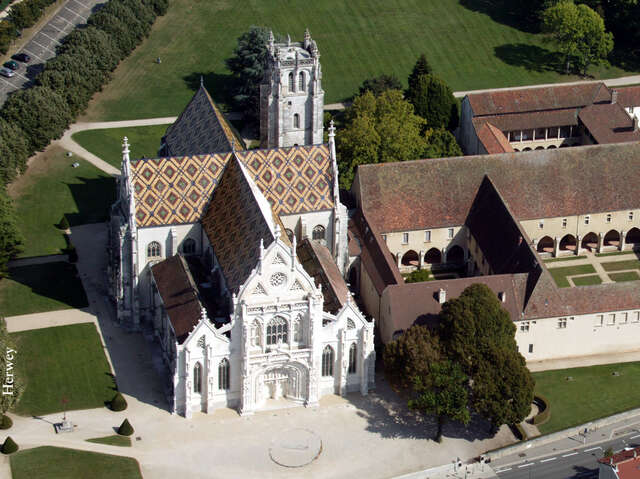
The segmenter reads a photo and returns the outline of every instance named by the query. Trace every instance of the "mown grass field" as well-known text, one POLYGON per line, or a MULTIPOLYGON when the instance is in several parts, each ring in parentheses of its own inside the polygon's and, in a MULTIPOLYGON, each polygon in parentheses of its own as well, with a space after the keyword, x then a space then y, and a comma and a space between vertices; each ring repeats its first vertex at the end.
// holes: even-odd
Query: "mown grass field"
MULTIPOLYGON (((91 322, 71 325, 24 331, 10 334, 17 346, 17 373, 26 384, 25 390, 14 412, 21 415, 41 415, 63 411, 63 398, 67 400, 66 410, 97 408, 105 406, 105 401, 110 401, 115 393, 114 382, 96 326, 91 322)), ((83 476, 65 476, 69 477, 85 477, 83 476)), ((36 475, 30 477, 45 477, 36 475)))
POLYGON ((27 257, 61 253, 67 245, 62 231, 56 227, 65 214, 71 226, 104 221, 108 218, 109 209, 115 200, 115 182, 113 178, 77 156, 66 157, 64 150, 58 147, 51 147, 33 159, 26 174, 21 176, 9 187, 9 194, 13 198, 19 228, 25 238, 24 249, 20 256, 27 257), (80 167, 72 168, 73 162, 78 162, 80 167))
POLYGON ((111 455, 71 449, 48 446, 19 451, 10 456, 10 464, 13 479, 31 479, 38 478, 59 479, 84 478, 99 479, 142 479, 139 463, 134 458, 111 455))
POLYGON ((75 308, 83 308, 88 306, 88 301, 86 295, 75 266, 66 262, 48 262, 50 263, 14 267, 9 269, 9 277, 0 280, 0 316, 7 317, 26 314, 75 308))
POLYGON ((640 279, 640 277, 637 272, 631 271, 627 272, 617 273, 612 273, 608 274, 611 280, 618 282, 633 281, 640 279))
MULTIPOLYGON (((541 35, 523 31, 531 27, 518 24, 521 20, 506 13, 508 2, 475 0, 352 0, 346 3, 327 0, 172 0, 167 15, 158 18, 148 39, 116 70, 113 81, 94 99, 83 119, 91 121, 136 119, 176 115, 182 110, 199 84, 201 74, 214 99, 225 104, 229 97, 229 73, 223 61, 231 55, 239 36, 252 25, 266 26, 284 36, 290 33, 292 40, 302 40, 304 30, 307 26, 317 42, 321 56, 326 104, 352 97, 364 79, 383 73, 394 74, 404 82, 419 54, 424 52, 436 73, 443 77, 455 91, 574 80, 577 78, 561 74, 561 62, 541 35), (159 56, 162 63, 154 63, 159 56)), ((613 77, 625 74, 620 68, 600 68, 589 72, 596 77, 613 77)))
POLYGON ((630 409, 640 407, 640 362, 617 364, 549 371, 532 373, 536 383, 535 392, 544 396, 550 401, 551 409, 551 415, 548 422, 538 426, 543 434, 549 433, 621 412, 630 409), (571 381, 567 381, 566 377, 572 377, 571 381), (620 375, 614 376, 616 370, 620 375))
POLYGON ((163 137, 169 125, 160 125, 109 129, 87 130, 74 134, 71 138, 84 148, 115 167, 120 168, 122 156, 122 140, 126 136, 130 145, 130 155, 131 159, 145 157, 156 157, 163 137))
POLYGON ((594 285, 601 284, 602 280, 599 275, 589 275, 591 276, 587 276, 575 278, 573 280, 575 286, 581 286, 594 285))
POLYGON ((550 268, 548 269, 551 275, 556 283, 558 287, 569 287, 570 285, 567 279, 567 276, 570 276, 582 274, 594 273, 596 272, 593 266, 589 264, 582 265, 550 268))
POLYGON ((640 269, 640 260, 636 259, 620 261, 615 261, 603 263, 602 264, 603 269, 608 272, 611 271, 617 271, 635 269, 640 269))

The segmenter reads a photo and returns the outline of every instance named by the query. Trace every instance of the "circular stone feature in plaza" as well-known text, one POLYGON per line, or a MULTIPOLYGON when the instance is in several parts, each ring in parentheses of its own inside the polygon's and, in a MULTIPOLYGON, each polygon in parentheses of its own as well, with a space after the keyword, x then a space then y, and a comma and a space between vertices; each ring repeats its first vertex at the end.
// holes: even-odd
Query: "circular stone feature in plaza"
POLYGON ((272 460, 279 465, 293 468, 302 467, 314 461, 322 453, 322 441, 320 437, 312 431, 305 429, 292 429, 279 433, 272 441, 269 450, 269 454, 272 460))

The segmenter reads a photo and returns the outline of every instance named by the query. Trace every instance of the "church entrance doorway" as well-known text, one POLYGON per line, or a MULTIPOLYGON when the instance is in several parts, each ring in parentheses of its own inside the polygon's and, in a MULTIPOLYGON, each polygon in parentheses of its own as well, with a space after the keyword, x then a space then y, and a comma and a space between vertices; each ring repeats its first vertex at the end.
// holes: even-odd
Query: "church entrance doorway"
POLYGON ((255 389, 255 401, 259 408, 269 400, 287 400, 295 402, 302 402, 306 399, 307 381, 307 377, 306 370, 303 366, 296 363, 288 363, 288 364, 271 367, 258 374, 256 378, 255 389))

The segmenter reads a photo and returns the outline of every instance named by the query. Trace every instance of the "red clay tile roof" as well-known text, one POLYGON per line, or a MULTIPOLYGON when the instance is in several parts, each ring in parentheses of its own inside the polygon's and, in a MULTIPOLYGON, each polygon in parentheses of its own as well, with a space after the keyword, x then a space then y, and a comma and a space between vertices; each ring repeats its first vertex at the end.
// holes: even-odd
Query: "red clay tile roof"
POLYGON ((358 194, 357 201, 367 218, 380 232, 405 231, 463 225, 484 176, 488 175, 518 220, 534 219, 639 208, 640 201, 640 143, 615 144, 543 150, 527 152, 424 160, 359 166, 356 175, 357 188, 352 189, 358 194))
POLYGON ((477 132, 477 136, 481 143, 482 143, 488 154, 495 154, 509 152, 514 152, 514 150, 505 136, 500 130, 490 123, 487 122, 481 125, 479 129, 476 125, 477 132))
POLYGON ((233 155, 226 167, 207 210, 202 219, 202 225, 221 267, 229 291, 234 292, 247 278, 257 263, 259 256, 259 246, 261 239, 266 249, 274 240, 272 213, 256 187, 247 176, 239 160, 233 155), (259 201, 265 202, 262 206, 259 201))
POLYGON ((631 86, 629 87, 615 88, 618 93, 617 103, 618 103, 625 107, 636 107, 640 106, 640 85, 636 86, 631 86))
POLYGON ((323 245, 316 241, 305 239, 297 247, 297 255, 305 271, 313 278, 316 283, 321 285, 324 298, 324 311, 335 313, 340 310, 350 296, 349 290, 329 250, 323 245))
POLYGON ((175 255, 151 267, 152 274, 166 311, 175 333, 177 341, 181 344, 200 320, 203 308, 199 298, 199 292, 185 259, 182 255, 175 255))
POLYGON ((473 94, 467 95, 473 110, 474 116, 529 112, 534 111, 572 108, 580 107, 599 102, 607 102, 611 100, 611 93, 601 81, 587 84, 569 85, 562 85, 547 87, 507 90, 473 94))
POLYGON ((488 121, 501 131, 524 130, 529 129, 549 127, 558 127, 578 124, 578 110, 575 108, 566 109, 507 114, 476 117, 472 119, 472 123, 477 127, 481 124, 488 121))
POLYGON ((578 115, 580 120, 588 130, 597 143, 601 144, 618 143, 636 141, 640 141, 640 131, 634 129, 634 121, 624 110, 623 106, 618 103, 613 104, 607 104, 593 105, 583 108, 578 115))
POLYGON ((609 465, 617 465, 618 470, 617 474, 620 479, 640 479, 640 446, 634 449, 626 451, 621 451, 615 454, 610 458, 602 458, 598 459, 598 463, 609 465))

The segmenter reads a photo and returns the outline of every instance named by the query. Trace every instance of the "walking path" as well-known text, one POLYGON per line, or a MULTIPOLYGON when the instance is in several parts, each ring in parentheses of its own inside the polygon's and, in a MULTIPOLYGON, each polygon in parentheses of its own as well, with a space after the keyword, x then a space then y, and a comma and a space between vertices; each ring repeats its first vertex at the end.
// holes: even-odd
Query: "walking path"
MULTIPOLYGON (((586 258, 575 259, 575 256, 567 256, 567 261, 558 261, 545 264, 550 271, 555 268, 570 267, 584 265, 590 265, 595 269, 595 273, 591 273, 568 275, 567 279, 573 287, 574 285, 572 279, 581 277, 597 275, 599 276, 603 284, 615 282, 610 278, 608 273, 602 265, 605 263, 610 263, 620 261, 633 260, 637 258, 633 251, 629 251, 624 254, 605 256, 597 256, 589 250, 583 250, 579 253, 586 258)), ((631 271, 638 271, 638 268, 625 270, 610 271, 610 273, 617 273, 631 271)))
POLYGON ((532 372, 593 366, 595 365, 614 364, 619 363, 640 361, 640 350, 635 351, 603 354, 597 355, 588 355, 577 357, 554 359, 555 360, 532 361, 527 362, 528 369, 532 372))

